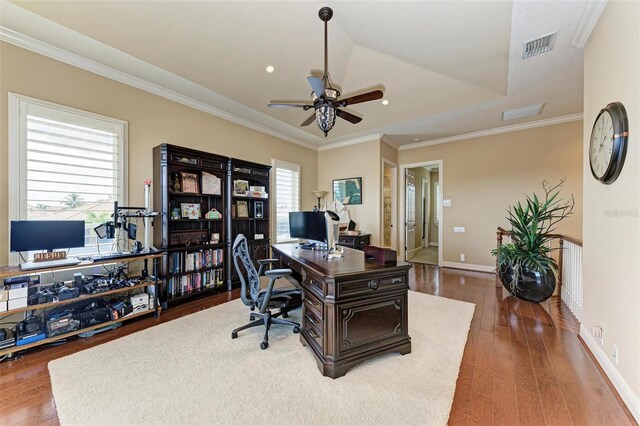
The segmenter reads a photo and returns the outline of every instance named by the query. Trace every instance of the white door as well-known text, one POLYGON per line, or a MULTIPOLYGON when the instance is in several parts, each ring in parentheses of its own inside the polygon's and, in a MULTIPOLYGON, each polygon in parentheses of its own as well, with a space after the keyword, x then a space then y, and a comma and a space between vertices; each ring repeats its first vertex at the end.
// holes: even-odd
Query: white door
POLYGON ((415 220, 416 216, 416 199, 415 176, 411 170, 406 170, 406 175, 405 179, 406 187, 406 221, 405 219, 406 227, 405 237, 406 247, 406 252, 405 256, 407 260, 412 258, 415 254, 416 228, 415 220))

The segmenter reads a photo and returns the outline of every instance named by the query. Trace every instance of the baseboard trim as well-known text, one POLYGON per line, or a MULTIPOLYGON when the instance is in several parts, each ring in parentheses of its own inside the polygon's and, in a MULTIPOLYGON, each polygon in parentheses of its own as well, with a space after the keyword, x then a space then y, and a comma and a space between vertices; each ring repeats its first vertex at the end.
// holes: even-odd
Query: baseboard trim
POLYGON ((430 242, 429 245, 430 246, 438 247, 438 242, 430 242))
POLYGON ((591 354, 606 376, 609 380, 621 399, 637 422, 640 423, 640 399, 619 372, 601 347, 585 326, 581 324, 579 335, 586 348, 591 354))
POLYGON ((443 261, 441 266, 450 268, 467 270, 480 272, 495 273, 495 266, 490 266, 473 264, 458 262, 443 261))

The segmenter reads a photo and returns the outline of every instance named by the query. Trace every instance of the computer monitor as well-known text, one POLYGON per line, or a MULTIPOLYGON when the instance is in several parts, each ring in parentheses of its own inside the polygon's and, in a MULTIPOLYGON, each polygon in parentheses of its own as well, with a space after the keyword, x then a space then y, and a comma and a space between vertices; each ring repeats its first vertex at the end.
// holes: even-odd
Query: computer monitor
POLYGON ((327 226, 325 216, 325 212, 304 211, 300 212, 289 212, 289 230, 291 238, 297 238, 326 244, 327 240, 327 226))
POLYGON ((46 250, 51 251, 57 249, 67 249, 85 246, 85 221, 11 221, 11 232, 10 251, 16 252, 46 250))

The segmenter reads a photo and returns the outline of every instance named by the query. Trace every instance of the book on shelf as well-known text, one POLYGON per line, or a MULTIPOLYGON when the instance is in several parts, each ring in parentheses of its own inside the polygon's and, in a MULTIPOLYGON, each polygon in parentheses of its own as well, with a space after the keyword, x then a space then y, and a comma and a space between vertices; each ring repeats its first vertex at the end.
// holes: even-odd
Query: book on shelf
POLYGON ((187 252, 183 251, 170 253, 168 254, 169 266, 168 270, 170 274, 177 274, 186 272, 197 271, 208 268, 217 267, 223 265, 224 255, 224 250, 220 248, 218 249, 204 249, 192 252, 187 252))
POLYGON ((222 267, 204 272, 195 272, 190 274, 169 278, 167 282, 167 294, 168 298, 172 298, 207 289, 222 286, 224 285, 224 273, 222 267))

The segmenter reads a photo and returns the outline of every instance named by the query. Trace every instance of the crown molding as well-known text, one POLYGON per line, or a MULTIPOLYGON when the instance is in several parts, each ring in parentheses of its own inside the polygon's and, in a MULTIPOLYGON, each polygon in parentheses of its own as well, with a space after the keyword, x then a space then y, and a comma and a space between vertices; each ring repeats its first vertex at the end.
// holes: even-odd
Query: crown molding
POLYGON ((318 151, 323 151, 359 144, 382 139, 383 135, 379 133, 367 135, 361 137, 345 140, 346 141, 337 142, 325 145, 318 146, 318 151))
POLYGON ((385 135, 382 135, 381 140, 381 141, 397 151, 399 150, 399 145, 392 141, 389 136, 385 135))
POLYGON ((607 0, 588 1, 585 5, 581 16, 571 39, 571 45, 583 49, 602 14, 607 4, 607 0))
MULTIPOLYGON (((152 82, 95 61, 0 25, 0 40, 93 73, 164 98, 198 110, 242 126, 315 151, 319 148, 316 145, 304 142, 263 125, 228 112, 210 104, 182 94, 152 82)), ((192 85, 197 86, 197 90, 201 93, 208 94, 220 97, 220 95, 193 82, 188 82, 192 85)))
POLYGON ((403 145, 399 146, 400 151, 408 150, 442 144, 466 140, 495 135, 548 126, 582 120, 583 118, 583 112, 574 114, 535 121, 513 125, 495 128, 438 139, 427 141, 403 145))

